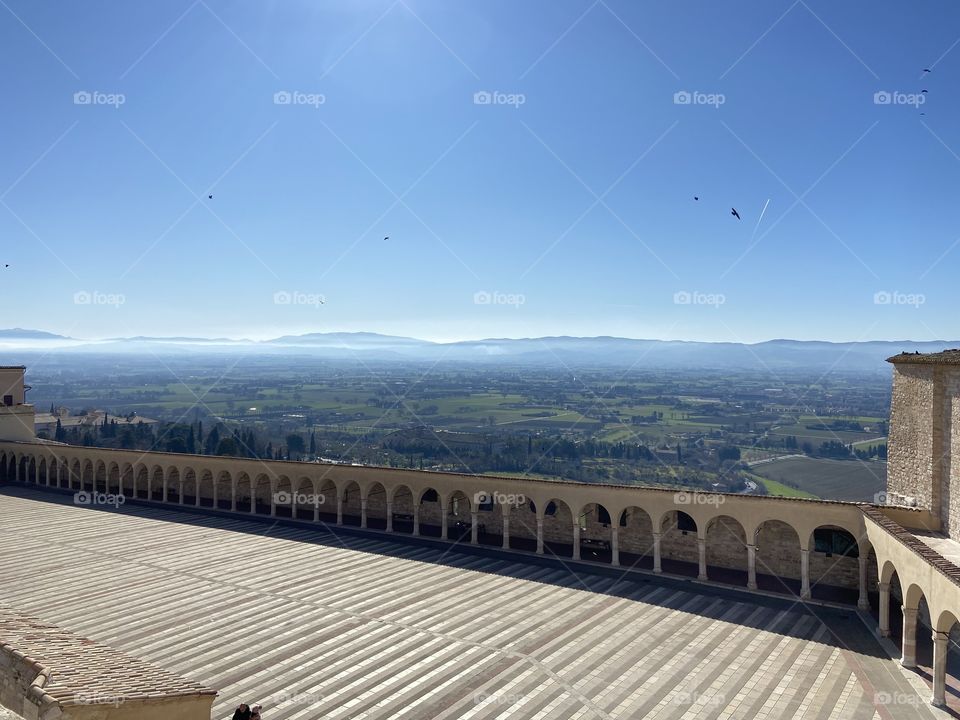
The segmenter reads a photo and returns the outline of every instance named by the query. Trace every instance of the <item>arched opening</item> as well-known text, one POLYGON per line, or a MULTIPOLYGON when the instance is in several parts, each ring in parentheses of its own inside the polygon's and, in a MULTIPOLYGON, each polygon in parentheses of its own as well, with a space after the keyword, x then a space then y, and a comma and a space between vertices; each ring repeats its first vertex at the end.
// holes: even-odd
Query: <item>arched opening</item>
MULTIPOLYGON (((49 484, 54 487, 60 487, 60 474, 61 464, 57 458, 53 456, 50 460, 48 471, 49 484)), ((0 461, 0 472, 2 472, 2 461, 0 461)))
POLYGON ((653 569, 654 544, 653 537, 653 523, 649 514, 641 508, 634 506, 630 506, 623 510, 619 518, 618 541, 620 553, 620 562, 623 567, 634 568, 653 569))
POLYGON ((182 503, 182 489, 180 473, 176 467, 170 467, 167 472, 166 481, 166 495, 168 503, 174 503, 178 504, 182 503))
POLYGON ((215 493, 216 501, 216 508, 222 510, 231 510, 234 506, 234 493, 232 475, 227 471, 223 470, 218 473, 216 481, 215 493))
POLYGON ((39 484, 39 477, 37 473, 37 463, 35 457, 31 456, 29 459, 28 468, 28 474, 27 478, 29 483, 35 484, 39 484))
POLYGON ((464 492, 457 490, 447 500, 447 508, 448 538, 456 542, 469 542, 471 538, 471 505, 470 500, 464 492))
MULTIPOLYGON (((354 480, 346 483, 342 491, 342 521, 344 525, 360 527, 361 523, 361 490, 358 484, 354 480)), ((383 521, 383 527, 386 528, 386 516, 385 493, 384 494, 382 515, 383 521)), ((368 499, 368 519, 370 515, 369 497, 368 499)), ((373 487, 380 484, 375 483, 368 492, 373 492, 373 487)))
POLYGON ((537 546, 537 511, 536 504, 531 500, 511 503, 506 506, 509 513, 509 545, 511 549, 515 549, 536 552, 537 546))
POLYGON ((236 483, 236 511, 248 513, 251 512, 253 493, 252 483, 248 475, 242 472, 238 477, 236 483))
POLYGON ((135 478, 132 466, 128 463, 124 464, 120 477, 120 493, 126 498, 132 499, 136 497, 135 478))
POLYGON ((664 572, 695 577, 699 576, 699 566, 698 529, 695 520, 688 514, 682 511, 674 510, 666 513, 661 522, 661 567, 664 572))
MULTIPOLYGON (((290 478, 284 475, 281 475, 277 477, 273 493, 274 513, 279 517, 290 518, 295 517, 295 510, 297 503, 297 498, 294 497, 294 491, 290 478)), ((309 490, 305 493, 305 497, 313 491, 309 490)))
POLYGON ((928 681, 932 681, 933 648, 932 635, 933 624, 927 600, 921 588, 916 584, 912 584, 905 590, 902 612, 901 645, 902 663, 905 667, 918 669, 928 681))
POLYGON ((19 459, 18 470, 18 481, 22 483, 27 483, 31 482, 29 471, 30 471, 29 457, 23 456, 19 459))
POLYGON ((298 481, 293 495, 293 517, 297 519, 312 521, 314 516, 314 508, 318 506, 319 502, 318 494, 314 487, 313 481, 305 477, 301 477, 298 481))
POLYGON ((105 493, 108 491, 107 484, 107 474, 106 467, 103 461, 97 461, 95 468, 95 491, 105 493))
POLYGON ((136 468, 136 482, 137 498, 150 500, 149 476, 149 472, 146 466, 141 465, 136 468))
POLYGON ((705 536, 705 550, 708 579, 733 585, 746 586, 748 579, 748 555, 745 531, 739 521, 729 515, 720 515, 712 518, 707 522, 705 536))
POLYGON ((45 458, 41 458, 38 467, 37 483, 43 485, 48 485, 49 481, 47 473, 47 466, 45 458))
POLYGON ((547 502, 543 509, 543 533, 545 554, 561 557, 573 557, 573 517, 571 509, 563 500, 554 499, 547 502))
POLYGON ((191 467, 186 467, 183 472, 183 477, 181 486, 182 490, 182 504, 195 506, 198 505, 198 495, 197 480, 195 470, 191 467))
MULTIPOLYGON (((960 702, 960 623, 955 613, 950 610, 943 610, 937 618, 933 629, 945 640, 946 650, 943 667, 936 667, 937 659, 934 652, 934 667, 930 669, 932 682, 936 683, 940 678, 943 682, 943 694, 946 706, 955 714, 960 702)), ((934 697, 938 694, 936 684, 934 688, 934 697)))
POLYGON ((273 489, 273 484, 268 476, 264 474, 259 474, 255 480, 253 496, 254 504, 254 513, 260 515, 270 515, 273 489))
POLYGON ((420 493, 419 501, 419 531, 421 535, 432 537, 442 537, 442 519, 443 511, 438 492, 432 488, 427 488, 420 493))
POLYGON ((612 519, 609 512, 603 505, 596 503, 586 504, 581 511, 578 520, 580 527, 580 547, 581 559, 607 563, 612 563, 612 519))
POLYGON ((90 460, 86 460, 83 465, 82 486, 82 490, 93 491, 94 489, 94 471, 93 464, 90 460))
POLYGON ((815 529, 811 535, 809 546, 809 569, 811 592, 812 598, 852 604, 856 604, 859 597, 859 546, 855 537, 847 530, 841 527, 832 525, 823 525, 815 529))
POLYGON ((107 475, 107 492, 118 495, 121 493, 120 480, 120 472, 118 464, 114 462, 111 462, 108 468, 107 475))
POLYGON ((394 490, 392 508, 393 530, 395 532, 409 534, 413 532, 414 526, 413 503, 414 503, 412 491, 404 485, 400 485, 394 490))
POLYGON ((774 519, 763 521, 758 527, 755 534, 757 584, 759 589, 799 596, 801 589, 801 556, 800 539, 796 530, 786 522, 774 519))
POLYGON ((317 515, 318 520, 323 523, 332 524, 336 523, 337 503, 338 492, 335 483, 329 478, 324 478, 320 483, 318 499, 319 511, 317 515))
POLYGON ((200 472, 199 484, 198 488, 199 506, 204 507, 214 507, 215 503, 214 499, 216 490, 212 471, 205 469, 200 472))
POLYGON ((68 480, 70 489, 82 489, 82 472, 81 463, 76 458, 70 466, 70 472, 68 480))

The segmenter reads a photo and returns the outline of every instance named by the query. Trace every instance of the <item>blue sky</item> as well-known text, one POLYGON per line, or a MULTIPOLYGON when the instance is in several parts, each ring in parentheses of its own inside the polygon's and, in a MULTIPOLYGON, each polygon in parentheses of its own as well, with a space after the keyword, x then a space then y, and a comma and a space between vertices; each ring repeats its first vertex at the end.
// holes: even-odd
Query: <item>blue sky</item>
POLYGON ((0 217, 4 273, 1 325, 39 328, 80 337, 172 334, 263 338, 301 332, 364 330, 442 339, 562 334, 751 341, 780 337, 807 339, 954 339, 960 255, 960 101, 960 8, 949 2, 708 2, 372 0, 246 3, 212 0, 142 3, 3 0, 0 12, 2 78, 0 217))

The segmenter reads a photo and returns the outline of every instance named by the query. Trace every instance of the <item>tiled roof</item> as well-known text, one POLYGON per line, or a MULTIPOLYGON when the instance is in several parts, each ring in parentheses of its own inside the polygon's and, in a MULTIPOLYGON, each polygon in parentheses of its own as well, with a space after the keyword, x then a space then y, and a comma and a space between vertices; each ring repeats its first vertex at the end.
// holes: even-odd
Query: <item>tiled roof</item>
POLYGON ((895 364, 900 363, 935 364, 955 364, 960 365, 960 349, 951 349, 940 352, 934 353, 917 353, 903 352, 887 359, 887 361, 895 364))
POLYGON ((862 504, 861 508, 865 515, 879 525, 891 535, 905 545, 930 565, 939 571, 954 583, 960 586, 960 569, 896 522, 890 519, 874 506, 862 504))
POLYGON ((154 699, 190 695, 215 695, 216 691, 108 646, 88 639, 0 604, 0 648, 21 656, 50 675, 42 691, 62 705, 79 705, 111 698, 124 702, 140 699, 154 699))

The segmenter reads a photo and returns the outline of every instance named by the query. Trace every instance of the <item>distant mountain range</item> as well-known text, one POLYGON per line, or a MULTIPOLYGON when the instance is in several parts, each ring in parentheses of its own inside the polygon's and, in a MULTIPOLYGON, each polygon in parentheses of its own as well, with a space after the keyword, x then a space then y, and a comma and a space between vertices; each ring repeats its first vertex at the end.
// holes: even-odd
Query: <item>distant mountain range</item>
POLYGON ((110 353, 194 354, 213 353, 284 355, 306 355, 339 359, 488 363, 499 362, 565 367, 616 366, 643 368, 703 368, 781 371, 791 369, 830 371, 883 370, 885 358, 903 351, 936 352, 960 346, 960 341, 897 341, 833 342, 778 339, 752 344, 722 342, 670 341, 609 337, 582 337, 500 338, 443 343, 365 332, 337 332, 290 335, 264 341, 241 339, 182 337, 138 337, 83 340, 41 331, 16 328, 0 331, 0 353, 5 361, 16 359, 14 354, 41 350, 45 352, 110 353))

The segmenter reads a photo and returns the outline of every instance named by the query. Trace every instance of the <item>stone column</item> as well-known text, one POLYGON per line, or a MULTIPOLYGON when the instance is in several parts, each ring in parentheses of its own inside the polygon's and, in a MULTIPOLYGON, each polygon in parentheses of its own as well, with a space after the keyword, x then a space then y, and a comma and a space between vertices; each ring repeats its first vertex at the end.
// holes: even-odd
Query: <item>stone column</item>
POLYGON ((697 537, 698 551, 698 563, 699 567, 698 572, 698 580, 707 580, 706 559, 706 538, 697 537))
MULTIPOLYGON (((168 484, 166 479, 164 479, 163 482, 162 498, 162 502, 166 503, 168 500, 168 484)), ((82 489, 83 483, 81 478, 81 487, 82 489)), ((95 487, 95 481, 94 484, 95 487)))
POLYGON ((809 570, 809 549, 801 549, 801 599, 811 599, 811 594, 809 570))
MULTIPOLYGON (((198 478, 195 482, 196 493, 195 494, 195 507, 201 507, 201 500, 200 481, 198 478)), ((122 487, 122 478, 121 480, 121 489, 122 487)))
POLYGON ((619 553, 619 527, 615 524, 611 526, 611 562, 612 566, 620 566, 619 553))
POLYGON ((237 496, 236 487, 234 484, 231 488, 231 509, 232 513, 237 511, 237 496))
POLYGON ((909 609, 905 606, 902 607, 903 617, 902 652, 901 665, 906 668, 916 668, 916 628, 918 609, 909 609))
POLYGON ((879 590, 879 616, 878 635, 881 637, 890 637, 889 618, 890 584, 882 582, 878 584, 879 590))
POLYGON ((413 536, 420 536, 420 504, 414 504, 413 511, 413 536))
POLYGON ((536 549, 536 554, 544 554, 544 518, 538 515, 536 521, 537 548, 536 549))
POLYGON ((444 506, 441 513, 441 539, 448 539, 448 517, 447 512, 444 506))
POLYGON ((748 589, 757 590, 756 567, 756 546, 753 544, 748 544, 747 547, 748 575, 748 581, 747 585, 748 589))
POLYGON ((661 562, 661 533, 655 532, 653 534, 653 549, 654 553, 653 558, 653 571, 656 573, 662 573, 661 562))
POLYGON ((393 502, 389 500, 386 504, 386 532, 393 532, 393 502))
POLYGON ((949 633, 934 631, 932 637, 934 645, 933 652, 933 692, 931 702, 935 707, 945 707, 945 684, 947 657, 949 638, 949 633))
POLYGON ((858 608, 862 610, 869 610, 870 608, 867 590, 867 558, 862 552, 859 558, 859 589, 858 608))
MULTIPOLYGON (((276 494, 274 486, 271 486, 270 503, 270 516, 275 518, 276 514, 276 494)), ((291 509, 293 506, 291 502, 291 509)))
POLYGON ((361 498, 361 522, 360 527, 364 529, 368 527, 367 507, 368 503, 367 498, 361 498))
POLYGON ((313 522, 319 522, 320 507, 320 503, 318 502, 318 498, 314 498, 313 518, 313 522))
POLYGON ((343 497, 338 495, 337 500, 337 519, 336 523, 338 526, 343 525, 343 497))
POLYGON ((478 545, 478 514, 476 510, 471 510, 471 544, 478 545))
POLYGON ((178 486, 178 505, 184 505, 184 484, 181 480, 178 486))
POLYGON ((510 524, 509 505, 503 505, 502 507, 507 508, 502 514, 502 549, 510 549, 510 524))
POLYGON ((575 519, 573 527, 573 551, 572 560, 579 560, 581 557, 580 547, 581 529, 578 519, 575 519))

